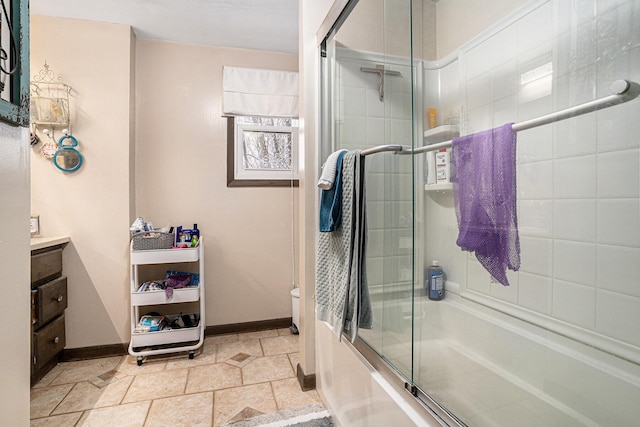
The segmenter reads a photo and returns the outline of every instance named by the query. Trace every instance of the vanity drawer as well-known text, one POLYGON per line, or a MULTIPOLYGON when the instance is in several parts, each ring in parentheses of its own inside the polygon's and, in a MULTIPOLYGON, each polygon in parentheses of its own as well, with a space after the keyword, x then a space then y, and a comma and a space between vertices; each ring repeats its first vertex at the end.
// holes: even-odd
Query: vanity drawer
POLYGON ((31 255, 31 284, 37 284, 60 276, 62 272, 62 249, 60 248, 31 255))
POLYGON ((67 307, 67 277, 64 276, 59 278, 38 287, 37 290, 37 307, 36 314, 37 316, 35 324, 40 325, 44 325, 51 319, 61 314, 67 307))
POLYGON ((34 370, 36 371, 56 355, 64 349, 66 343, 65 330, 65 324, 64 315, 61 315, 44 327, 33 333, 34 339, 34 370))

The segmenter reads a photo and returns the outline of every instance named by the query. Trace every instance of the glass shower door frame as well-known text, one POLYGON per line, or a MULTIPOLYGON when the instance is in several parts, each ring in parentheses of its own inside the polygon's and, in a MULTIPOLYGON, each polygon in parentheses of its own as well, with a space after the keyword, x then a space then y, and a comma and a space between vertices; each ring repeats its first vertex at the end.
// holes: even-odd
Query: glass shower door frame
MULTIPOLYGON (((401 161, 410 161, 411 175, 411 218, 410 291, 411 329, 410 333, 409 368, 402 372, 384 351, 379 351, 359 336, 353 344, 354 351, 359 353, 401 393, 409 393, 414 397, 407 400, 416 410, 426 410, 447 425, 460 425, 451 415, 427 396, 422 394, 414 383, 415 357, 415 330, 416 324, 415 299, 422 286, 422 270, 423 248, 418 244, 423 228, 423 210, 422 159, 413 155, 394 158, 392 153, 379 153, 376 161, 370 160, 368 166, 385 159, 385 163, 390 164, 401 161)), ((338 84, 335 46, 331 46, 331 41, 357 4, 358 0, 346 1, 336 1, 331 13, 335 18, 334 22, 325 21, 318 34, 318 39, 322 40, 320 47, 321 104, 320 109, 322 116, 320 122, 321 135, 320 162, 336 149, 341 148, 334 141, 340 129, 334 117, 343 106, 334 107, 331 100, 340 94, 334 87, 338 84)), ((410 80, 411 99, 404 98, 405 108, 411 119, 410 142, 400 137, 395 140, 385 138, 384 143, 407 145, 413 148, 421 144, 423 132, 421 114, 423 100, 421 88, 423 83, 422 61, 413 57, 413 36, 410 32, 411 42, 409 61, 405 57, 406 69, 411 72, 403 78, 410 80), (411 102, 411 108, 405 104, 411 102)), ((381 62, 385 68, 393 65, 393 58, 385 53, 377 55, 376 61, 381 62)), ((347 339, 342 340, 347 346, 351 346, 347 339)), ((385 118, 389 115, 385 104, 385 118)), ((394 187, 385 184, 392 192, 394 187)), ((391 77, 387 83, 392 84, 391 77)), ((413 12, 409 8, 409 16, 413 12)))

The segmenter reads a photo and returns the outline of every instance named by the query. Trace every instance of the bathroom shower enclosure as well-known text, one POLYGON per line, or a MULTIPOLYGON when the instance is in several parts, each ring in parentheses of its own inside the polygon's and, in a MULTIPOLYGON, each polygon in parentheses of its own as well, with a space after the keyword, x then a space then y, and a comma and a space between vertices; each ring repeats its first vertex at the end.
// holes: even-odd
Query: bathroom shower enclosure
POLYGON ((634 83, 621 89, 619 79, 640 83, 640 0, 557 0, 508 2, 403 0, 362 0, 345 2, 343 13, 322 42, 322 99, 321 158, 335 150, 395 146, 365 151, 368 226, 367 277, 374 310, 375 329, 360 331, 356 346, 365 356, 382 362, 414 397, 450 425, 634 426, 640 417, 640 139, 640 100, 626 93, 623 104, 612 106, 607 97, 613 92, 638 91, 634 83), (509 287, 494 282, 471 253, 461 251, 456 244, 458 230, 451 184, 426 184, 426 154, 421 147, 510 123, 519 124, 577 106, 590 105, 606 97, 604 104, 579 116, 573 110, 556 121, 517 132, 517 204, 522 263, 518 272, 508 271, 509 287), (423 279, 427 267, 436 258, 447 275, 445 298, 441 301, 428 300, 423 279), (429 127, 428 109, 436 109, 436 127, 429 127))

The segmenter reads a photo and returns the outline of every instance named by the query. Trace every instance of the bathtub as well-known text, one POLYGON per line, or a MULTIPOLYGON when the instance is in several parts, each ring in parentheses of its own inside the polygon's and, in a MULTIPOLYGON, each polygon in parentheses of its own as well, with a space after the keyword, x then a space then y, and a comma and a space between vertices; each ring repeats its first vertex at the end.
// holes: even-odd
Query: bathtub
POLYGON ((625 426, 638 425, 640 417, 640 365, 491 308, 451 292, 444 301, 431 301, 424 297, 416 299, 414 381, 420 390, 443 406, 455 416, 468 425, 494 425, 595 426, 625 426))

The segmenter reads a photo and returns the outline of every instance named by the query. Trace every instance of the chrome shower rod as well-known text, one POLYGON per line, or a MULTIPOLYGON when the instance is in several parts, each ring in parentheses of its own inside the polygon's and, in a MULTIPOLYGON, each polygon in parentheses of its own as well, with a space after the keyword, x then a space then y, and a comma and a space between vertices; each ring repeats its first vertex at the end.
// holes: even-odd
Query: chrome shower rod
MULTIPOLYGON (((552 123, 613 106, 627 102, 637 98, 640 93, 640 86, 638 83, 625 80, 617 80, 611 86, 612 95, 601 98, 562 110, 518 123, 514 123, 512 127, 513 131, 517 132, 552 123)), ((398 145, 383 145, 370 148, 361 151, 361 156, 382 152, 392 151, 396 154, 415 154, 438 150, 451 147, 453 141, 445 141, 420 147, 413 149, 410 147, 398 145)))

